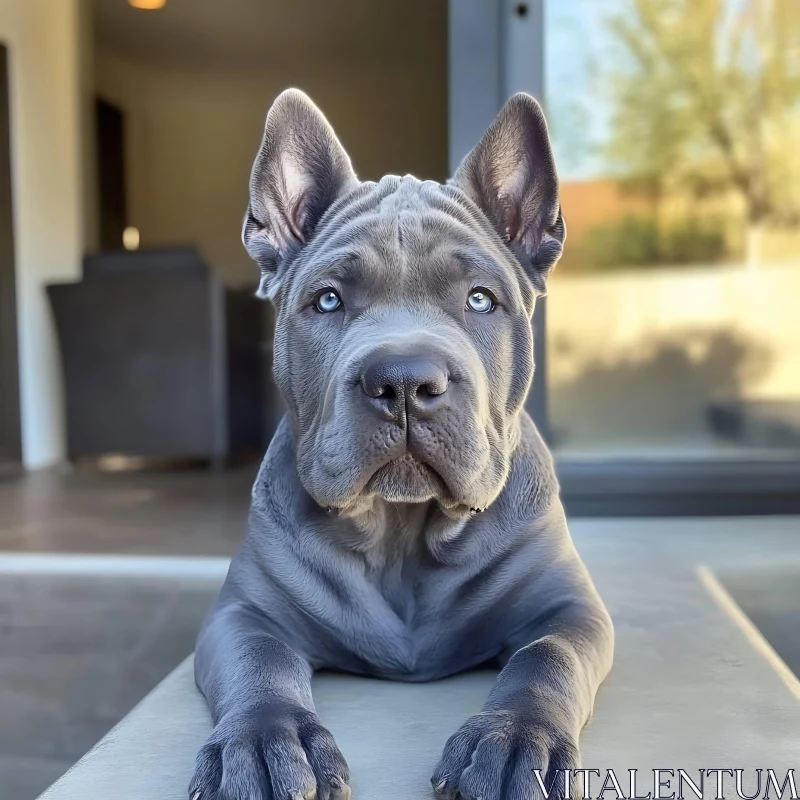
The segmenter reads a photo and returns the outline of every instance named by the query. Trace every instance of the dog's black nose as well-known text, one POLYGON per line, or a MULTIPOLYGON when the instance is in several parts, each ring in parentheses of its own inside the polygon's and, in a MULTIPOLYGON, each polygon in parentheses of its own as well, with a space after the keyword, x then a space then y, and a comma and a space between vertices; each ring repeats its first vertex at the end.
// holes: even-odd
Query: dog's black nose
POLYGON ((405 413, 424 419, 436 412, 446 401, 445 395, 449 384, 449 377, 446 364, 435 357, 423 355, 412 355, 400 356, 384 355, 371 360, 366 364, 361 376, 361 386, 371 405, 389 418, 396 418, 405 413))

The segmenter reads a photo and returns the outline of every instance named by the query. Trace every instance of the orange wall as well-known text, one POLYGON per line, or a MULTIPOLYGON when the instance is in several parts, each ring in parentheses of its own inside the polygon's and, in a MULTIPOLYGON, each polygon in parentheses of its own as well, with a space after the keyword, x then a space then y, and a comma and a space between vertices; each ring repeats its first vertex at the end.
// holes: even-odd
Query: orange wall
POLYGON ((617 180, 609 179, 601 179, 592 181, 564 182, 560 184, 560 191, 563 214, 567 225, 568 235, 573 242, 579 241, 588 229, 600 224, 613 221, 630 214, 642 214, 655 213, 656 207, 655 201, 638 194, 626 191, 617 180))

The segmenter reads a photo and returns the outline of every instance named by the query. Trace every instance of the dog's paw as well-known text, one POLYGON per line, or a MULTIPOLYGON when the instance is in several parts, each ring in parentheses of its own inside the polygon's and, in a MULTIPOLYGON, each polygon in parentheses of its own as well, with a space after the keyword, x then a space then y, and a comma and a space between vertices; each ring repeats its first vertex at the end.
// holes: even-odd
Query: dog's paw
POLYGON ((435 791, 449 800, 522 800, 526 798, 548 798, 554 800, 565 797, 564 771, 579 768, 579 750, 573 737, 523 714, 503 710, 483 712, 470 718, 446 743, 442 757, 431 779, 435 791), (537 780, 535 770, 539 770, 544 791, 537 780))
POLYGON ((236 712, 224 716, 197 755, 194 774, 189 787, 189 800, 320 800, 350 800, 348 767, 330 732, 320 724, 318 717, 305 709, 268 706, 254 711, 236 712))

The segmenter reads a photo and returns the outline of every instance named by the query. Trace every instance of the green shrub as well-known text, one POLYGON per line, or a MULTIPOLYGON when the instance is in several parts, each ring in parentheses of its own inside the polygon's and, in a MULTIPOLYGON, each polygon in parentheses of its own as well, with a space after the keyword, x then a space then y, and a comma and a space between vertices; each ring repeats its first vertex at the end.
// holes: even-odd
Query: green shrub
POLYGON ((722 260, 726 254, 726 242, 723 228, 720 223, 688 218, 673 224, 662 238, 662 246, 661 259, 662 263, 681 264, 702 263, 711 263, 722 260))
POLYGON ((628 215, 613 223, 599 225, 589 229, 583 238, 580 247, 583 264, 589 269, 614 269, 668 265, 682 265, 718 262, 726 256, 726 245, 723 227, 718 220, 682 219, 667 225, 660 224, 656 217, 628 215))

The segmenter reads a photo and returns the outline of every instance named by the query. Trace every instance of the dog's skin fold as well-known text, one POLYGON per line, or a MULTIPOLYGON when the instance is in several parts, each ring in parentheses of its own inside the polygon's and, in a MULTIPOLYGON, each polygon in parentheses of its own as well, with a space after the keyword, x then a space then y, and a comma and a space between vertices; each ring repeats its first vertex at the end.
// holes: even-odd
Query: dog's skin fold
POLYGON ((389 175, 377 183, 358 181, 345 152, 324 117, 303 93, 288 89, 273 103, 252 175, 243 239, 262 272, 259 293, 276 306, 275 376, 289 409, 269 448, 254 487, 248 534, 197 640, 196 679, 211 708, 216 729, 198 755, 189 795, 204 800, 333 800, 350 797, 348 768, 331 735, 316 716, 309 684, 314 670, 330 669, 405 681, 435 680, 482 664, 502 667, 482 712, 468 720, 447 742, 431 783, 446 799, 519 800, 541 794, 533 772, 538 767, 548 785, 556 771, 579 767, 578 737, 613 658, 613 627, 569 536, 549 453, 523 406, 533 373, 531 314, 561 253, 565 232, 547 129, 540 107, 527 94, 513 96, 448 185, 389 175))

